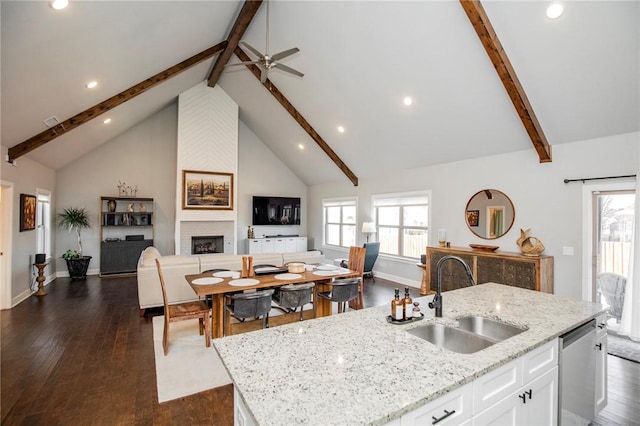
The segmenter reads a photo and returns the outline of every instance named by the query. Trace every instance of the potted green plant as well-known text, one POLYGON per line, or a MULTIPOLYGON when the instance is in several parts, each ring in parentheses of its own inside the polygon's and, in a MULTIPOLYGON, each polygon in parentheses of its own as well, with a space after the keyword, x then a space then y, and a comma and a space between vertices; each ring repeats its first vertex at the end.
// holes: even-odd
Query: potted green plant
POLYGON ((58 214, 59 221, 58 226, 63 229, 68 229, 70 232, 75 231, 77 235, 78 246, 78 250, 69 249, 61 256, 66 261, 69 274, 72 280, 77 279, 85 279, 90 261, 92 257, 82 255, 81 229, 90 229, 89 214, 85 208, 66 208, 63 212, 58 214))

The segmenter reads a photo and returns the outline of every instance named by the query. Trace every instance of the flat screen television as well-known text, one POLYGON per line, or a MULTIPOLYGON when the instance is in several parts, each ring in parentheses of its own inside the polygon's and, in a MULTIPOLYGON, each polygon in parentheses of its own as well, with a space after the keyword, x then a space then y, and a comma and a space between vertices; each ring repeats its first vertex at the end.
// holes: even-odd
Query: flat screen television
POLYGON ((281 197, 259 196, 253 196, 253 212, 252 225, 300 225, 300 197, 281 197))

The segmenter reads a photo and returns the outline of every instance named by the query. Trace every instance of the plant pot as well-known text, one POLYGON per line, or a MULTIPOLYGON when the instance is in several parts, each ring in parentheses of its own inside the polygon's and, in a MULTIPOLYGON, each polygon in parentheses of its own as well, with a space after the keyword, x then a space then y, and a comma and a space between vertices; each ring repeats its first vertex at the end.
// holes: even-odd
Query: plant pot
POLYGON ((91 256, 81 256, 83 257, 72 259, 65 259, 66 261, 69 274, 72 280, 77 280, 86 279, 87 272, 91 258, 91 256))

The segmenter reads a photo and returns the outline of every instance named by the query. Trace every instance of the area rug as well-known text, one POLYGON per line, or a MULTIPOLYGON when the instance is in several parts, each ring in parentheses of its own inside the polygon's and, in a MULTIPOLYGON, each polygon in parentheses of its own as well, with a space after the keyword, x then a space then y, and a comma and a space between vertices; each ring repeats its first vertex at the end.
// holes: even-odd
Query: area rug
POLYGON ((638 363, 640 363, 640 342, 635 342, 628 339, 611 334, 607 335, 608 354, 638 363))
POLYGON ((176 399, 231 383, 230 378, 215 349, 212 344, 208 349, 205 345, 205 338, 198 333, 198 319, 170 323, 170 329, 169 350, 167 356, 164 356, 162 344, 164 316, 154 316, 153 321, 153 335, 155 358, 158 400, 160 403, 176 399))

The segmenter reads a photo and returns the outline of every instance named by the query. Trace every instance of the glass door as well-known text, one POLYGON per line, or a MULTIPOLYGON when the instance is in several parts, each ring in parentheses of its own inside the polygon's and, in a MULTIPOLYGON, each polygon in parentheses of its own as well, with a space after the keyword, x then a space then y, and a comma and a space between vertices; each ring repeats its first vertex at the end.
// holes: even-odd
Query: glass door
POLYGON ((631 190, 621 190, 617 191, 594 191, 592 203, 593 209, 593 245, 592 250, 593 258, 592 269, 593 267, 592 299, 597 303, 609 304, 598 289, 598 274, 606 272, 627 276, 630 258, 635 210, 635 192, 631 190))

